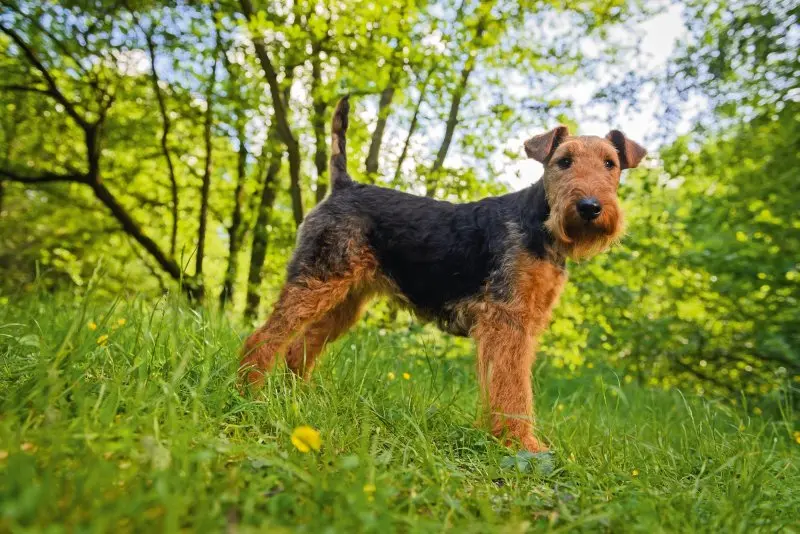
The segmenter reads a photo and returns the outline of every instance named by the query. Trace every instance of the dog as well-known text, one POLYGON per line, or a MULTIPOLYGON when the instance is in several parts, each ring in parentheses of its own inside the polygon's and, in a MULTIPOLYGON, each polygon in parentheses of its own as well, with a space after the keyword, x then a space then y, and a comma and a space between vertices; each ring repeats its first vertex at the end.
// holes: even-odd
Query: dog
POLYGON ((459 205, 353 181, 347 171, 346 148, 349 102, 345 97, 337 104, 332 123, 332 149, 330 161, 331 194, 310 213, 299 229, 296 248, 288 266, 287 279, 269 319, 246 340, 240 369, 244 381, 258 386, 282 353, 290 370, 307 378, 326 344, 342 335, 355 323, 369 298, 381 294, 392 296, 424 319, 434 321, 446 332, 474 338, 477 346, 477 371, 484 422, 503 443, 538 453, 548 449, 534 434, 532 374, 537 338, 546 327, 567 278, 566 258, 583 259, 606 250, 623 233, 623 214, 616 195, 622 170, 638 166, 647 151, 615 129, 605 137, 571 136, 564 125, 525 141, 525 154, 544 165, 543 178, 522 191, 459 205))

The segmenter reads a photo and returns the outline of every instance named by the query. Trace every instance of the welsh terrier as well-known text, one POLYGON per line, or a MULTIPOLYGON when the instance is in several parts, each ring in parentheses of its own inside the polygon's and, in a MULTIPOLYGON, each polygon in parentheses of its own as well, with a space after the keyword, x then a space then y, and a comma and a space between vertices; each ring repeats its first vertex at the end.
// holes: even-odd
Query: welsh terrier
POLYGON ((299 231, 296 249, 288 267, 287 280, 270 318, 245 343, 240 371, 248 383, 258 385, 282 353, 290 370, 306 378, 326 344, 344 334, 357 320, 366 302, 377 294, 390 294, 423 319, 435 321, 445 332, 474 338, 477 346, 477 370, 484 416, 493 433, 507 445, 516 444, 532 452, 548 450, 534 434, 531 374, 538 335, 546 328, 553 308, 566 281, 566 258, 584 258, 605 250, 622 234, 623 215, 616 195, 622 170, 637 166, 647 151, 615 129, 605 137, 571 136, 564 125, 525 141, 525 154, 544 165, 544 178, 521 191, 459 205, 353 181, 347 172, 345 147, 349 108, 346 96, 337 106, 332 123, 332 152, 330 162, 331 195, 308 214, 299 231))

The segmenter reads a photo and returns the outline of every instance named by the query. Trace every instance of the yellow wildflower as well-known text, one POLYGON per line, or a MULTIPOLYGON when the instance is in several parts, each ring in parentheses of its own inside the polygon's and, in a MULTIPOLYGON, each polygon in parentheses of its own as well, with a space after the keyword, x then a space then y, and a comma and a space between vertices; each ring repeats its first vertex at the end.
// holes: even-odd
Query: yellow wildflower
POLYGON ((322 445, 322 441, 319 432, 315 429, 309 426, 304 425, 295 428, 291 436, 291 443, 301 452, 306 453, 312 450, 319 451, 322 445))
POLYGON ((94 321, 90 321, 87 325, 88 329, 92 331, 96 331, 97 329, 97 325, 94 321))
POLYGON ((402 376, 403 376, 403 379, 408 380, 410 380, 411 376, 408 372, 404 372, 402 376))
POLYGON ((762 413, 762 409, 758 407, 756 407, 753 409, 753 413, 756 415, 761 415, 762 413))
POLYGON ((394 380, 395 378, 395 373, 393 372, 388 372, 387 374, 387 378, 390 380, 394 380))
POLYGON ((126 320, 125 318, 121 318, 117 321, 117 325, 120 326, 120 327, 125 325, 126 324, 126 320))
POLYGON ((377 488, 374 484, 370 483, 364 485, 363 490, 367 497, 367 500, 370 502, 374 501, 374 492, 375 494, 377 488))
POLYGON ((36 447, 33 443, 27 442, 23 442, 20 447, 22 451, 27 452, 34 452, 36 451, 36 447))
POLYGON ((564 406, 562 403, 557 404, 557 407, 556 407, 559 412, 563 411, 565 407, 564 406))
POLYGON ((7 459, 7 458, 9 454, 7 450, 0 450, 0 461, 7 459))
POLYGON ((638 477, 639 473, 639 470, 637 469, 633 469, 631 474, 632 474, 633 477, 638 477))
POLYGON ((744 431, 746 427, 745 427, 744 423, 740 423, 739 428, 738 426, 739 431, 744 431))
POLYGON ((108 344, 108 340, 109 336, 105 334, 101 335, 97 339, 96 343, 101 346, 105 346, 108 344))
POLYGON ((797 444, 800 444, 800 431, 795 431, 793 434, 794 439, 797 444))

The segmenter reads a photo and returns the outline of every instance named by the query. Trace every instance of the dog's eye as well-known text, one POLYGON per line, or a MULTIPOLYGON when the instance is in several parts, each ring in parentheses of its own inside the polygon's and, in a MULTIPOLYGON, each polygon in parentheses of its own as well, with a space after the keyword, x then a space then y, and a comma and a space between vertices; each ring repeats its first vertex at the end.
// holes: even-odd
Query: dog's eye
POLYGON ((563 170, 568 169, 572 164, 572 158, 568 157, 564 157, 557 160, 556 165, 563 170))
POLYGON ((610 159, 606 159, 604 163, 606 169, 612 169, 615 167, 615 163, 611 160, 610 159))

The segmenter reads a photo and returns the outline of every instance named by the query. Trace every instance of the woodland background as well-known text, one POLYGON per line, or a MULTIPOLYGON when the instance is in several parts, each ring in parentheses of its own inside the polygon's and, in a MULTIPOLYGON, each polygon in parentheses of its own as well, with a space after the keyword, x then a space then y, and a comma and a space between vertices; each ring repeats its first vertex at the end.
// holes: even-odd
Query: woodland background
MULTIPOLYGON (((603 82, 591 100, 608 104, 610 129, 620 105, 635 110, 646 97, 659 103, 659 138, 638 140, 656 146, 645 168, 629 171, 621 188, 629 225, 626 239, 609 254, 570 267, 572 277, 541 349, 553 367, 571 375, 600 364, 616 368, 625 381, 667 388, 678 386, 705 395, 778 395, 800 382, 800 235, 798 174, 800 151, 800 5, 789 1, 678 1, 687 30, 664 71, 649 72, 638 48, 637 24, 676 3, 582 0, 561 2, 508 0, 267 1, 261 0, 183 2, 27 1, 3 0, 0 17, 0 306, 36 292, 81 294, 96 271, 101 294, 155 296, 181 291, 197 305, 224 311, 234 321, 263 319, 280 286, 299 222, 327 194, 328 125, 333 104, 344 93, 354 94, 355 109, 349 143, 351 169, 355 179, 454 201, 475 199, 507 190, 514 163, 522 158, 521 139, 563 122, 577 132, 587 117, 568 90, 588 80, 603 82)), ((368 327, 421 330, 406 316, 379 302, 366 317, 368 327)))

